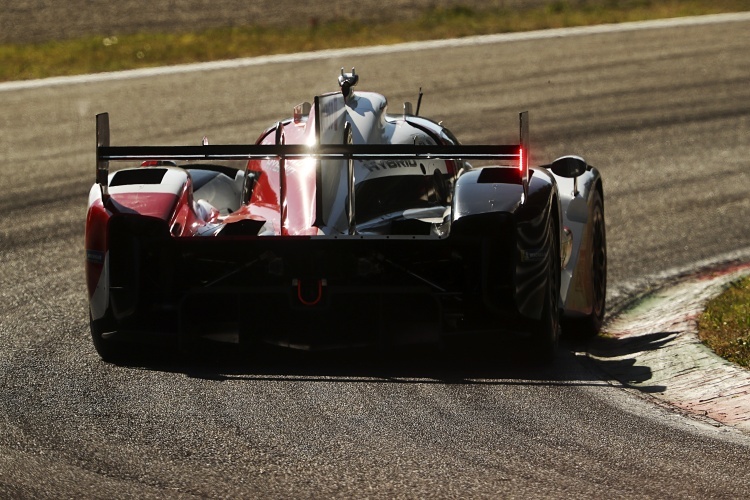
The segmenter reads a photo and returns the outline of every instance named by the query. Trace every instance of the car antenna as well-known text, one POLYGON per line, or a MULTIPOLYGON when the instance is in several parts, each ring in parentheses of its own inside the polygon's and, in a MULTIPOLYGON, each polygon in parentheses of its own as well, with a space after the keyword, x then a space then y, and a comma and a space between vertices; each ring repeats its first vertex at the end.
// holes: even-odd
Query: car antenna
POLYGON ((421 86, 419 89, 419 94, 416 111, 415 116, 418 116, 420 108, 423 95, 422 88, 421 86))

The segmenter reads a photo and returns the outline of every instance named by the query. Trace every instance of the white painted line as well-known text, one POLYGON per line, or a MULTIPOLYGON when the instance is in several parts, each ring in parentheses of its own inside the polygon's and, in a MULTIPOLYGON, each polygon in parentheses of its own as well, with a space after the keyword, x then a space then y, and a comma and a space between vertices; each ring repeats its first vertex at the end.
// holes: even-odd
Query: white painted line
POLYGON ((750 12, 733 13, 665 19, 648 21, 541 30, 525 32, 484 35, 454 39, 410 42, 399 44, 324 50, 309 52, 264 56, 208 62, 92 74, 0 83, 0 92, 110 81, 118 81, 167 75, 240 68, 270 64, 303 62, 324 59, 390 54, 421 50, 477 46, 511 42, 590 35, 715 24, 733 22, 750 21, 750 12))

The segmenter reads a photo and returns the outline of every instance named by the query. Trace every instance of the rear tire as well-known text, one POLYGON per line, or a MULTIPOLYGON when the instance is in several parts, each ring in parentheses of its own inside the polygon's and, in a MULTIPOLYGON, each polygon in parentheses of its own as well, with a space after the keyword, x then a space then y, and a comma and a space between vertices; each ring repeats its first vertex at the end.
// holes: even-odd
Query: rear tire
POLYGON ((556 356, 560 333, 560 318, 559 301, 560 279, 560 258, 557 225, 554 219, 554 213, 551 213, 549 230, 552 240, 549 247, 547 267, 547 280, 543 306, 540 320, 532 322, 530 330, 531 335, 529 349, 530 359, 534 362, 546 365, 552 364, 556 356))
POLYGON ((594 191, 592 202, 592 246, 588 265, 591 269, 592 287, 592 310, 590 314, 582 318, 566 320, 564 326, 566 333, 570 333, 570 337, 580 339, 586 339, 594 337, 600 332, 603 322, 606 303, 607 275, 607 260, 606 233, 603 202, 602 196, 598 189, 594 191))

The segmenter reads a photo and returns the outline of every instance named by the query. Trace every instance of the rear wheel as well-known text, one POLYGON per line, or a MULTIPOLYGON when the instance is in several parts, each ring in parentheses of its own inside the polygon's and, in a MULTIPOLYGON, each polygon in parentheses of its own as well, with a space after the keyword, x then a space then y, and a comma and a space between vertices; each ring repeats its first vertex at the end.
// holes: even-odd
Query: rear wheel
POLYGON ((579 319, 565 320, 565 332, 570 332, 571 336, 583 339, 595 336, 599 333, 603 323, 606 300, 607 276, 607 260, 606 237, 603 200, 600 192, 595 190, 592 201, 592 245, 588 265, 591 271, 592 301, 592 310, 589 315, 579 319))
POLYGON ((530 360, 543 364, 551 364, 554 360, 556 355, 560 330, 559 298, 560 282, 560 258, 557 225, 554 219, 554 214, 551 214, 549 232, 551 241, 549 246, 545 295, 540 320, 532 322, 529 350, 530 360))

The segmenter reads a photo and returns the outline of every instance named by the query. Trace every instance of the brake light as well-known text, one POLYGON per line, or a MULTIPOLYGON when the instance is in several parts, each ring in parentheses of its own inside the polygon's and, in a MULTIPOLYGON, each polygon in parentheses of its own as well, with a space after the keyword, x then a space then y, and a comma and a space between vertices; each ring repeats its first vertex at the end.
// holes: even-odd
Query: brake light
POLYGON ((519 171, 523 173, 524 171, 524 152, 523 148, 520 148, 519 151, 519 171))
POLYGON ((146 160, 141 163, 141 167, 145 167, 172 166, 177 166, 176 162, 169 160, 146 160))

